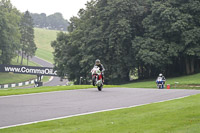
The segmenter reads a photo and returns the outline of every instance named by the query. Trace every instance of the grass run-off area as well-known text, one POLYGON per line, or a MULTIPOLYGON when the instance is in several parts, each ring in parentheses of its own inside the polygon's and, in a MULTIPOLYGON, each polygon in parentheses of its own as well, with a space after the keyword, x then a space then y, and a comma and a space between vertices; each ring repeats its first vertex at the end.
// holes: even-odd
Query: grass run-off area
POLYGON ((35 42, 37 46, 36 56, 48 61, 52 63, 53 63, 53 56, 52 51, 53 53, 53 48, 51 46, 51 42, 55 40, 56 40, 57 33, 60 32, 55 30, 50 30, 38 28, 34 28, 35 36, 35 42))
POLYGON ((105 112, 98 113, 87 115, 79 116, 57 120, 50 121, 21 126, 4 129, 0 130, 0 132, 5 133, 36 133, 34 132, 41 133, 199 133, 200 129, 200 101, 200 95, 195 95, 186 98, 180 99, 159 103, 155 103, 136 107, 105 112))
MULTIPOLYGON (((178 84, 176 84, 176 89, 200 89, 200 73, 197 74, 186 76, 171 78, 166 78, 166 85, 170 83, 171 89, 175 89, 175 82, 178 82, 178 84)), ((156 78, 155 80, 151 80, 145 81, 146 80, 131 83, 122 85, 123 87, 138 88, 154 88, 158 87, 156 85, 156 78)))
MULTIPOLYGON (((37 77, 34 75, 18 74, 10 73, 0 73, 0 84, 6 84, 13 83, 17 83, 25 81, 32 79, 34 79, 37 77)), ((11 64, 14 65, 18 65, 21 63, 17 63, 17 56, 16 58, 12 60, 11 64)), ((33 66, 39 66, 39 65, 33 62, 29 61, 28 65, 33 66)), ((24 59, 23 65, 27 65, 26 59, 25 61, 24 59)))
MULTIPOLYGON (((90 85, 75 85, 71 86, 55 86, 39 87, 35 88, 23 89, 10 89, 0 90, 0 96, 16 95, 24 94, 39 93, 45 92, 60 91, 71 90, 82 89, 95 88, 94 86, 90 85)), ((105 88, 119 87, 120 86, 110 85, 104 85, 105 88)))

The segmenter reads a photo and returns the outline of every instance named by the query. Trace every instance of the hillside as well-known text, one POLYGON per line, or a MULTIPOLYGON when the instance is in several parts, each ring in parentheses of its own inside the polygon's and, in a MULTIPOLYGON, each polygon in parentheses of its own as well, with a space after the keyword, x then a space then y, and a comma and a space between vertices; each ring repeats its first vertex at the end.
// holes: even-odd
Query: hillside
POLYGON ((52 63, 53 63, 53 56, 52 51, 53 53, 53 48, 51 46, 51 41, 55 40, 58 32, 60 31, 50 30, 42 29, 38 28, 34 28, 35 30, 35 42, 37 46, 36 56, 48 61, 52 63))

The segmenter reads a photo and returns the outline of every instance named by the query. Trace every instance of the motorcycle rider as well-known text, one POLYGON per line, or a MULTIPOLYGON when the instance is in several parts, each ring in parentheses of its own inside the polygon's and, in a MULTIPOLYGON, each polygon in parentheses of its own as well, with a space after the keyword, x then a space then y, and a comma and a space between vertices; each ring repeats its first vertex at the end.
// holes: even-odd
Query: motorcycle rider
POLYGON ((166 78, 164 77, 162 73, 161 72, 157 78, 158 80, 158 78, 162 78, 163 82, 163 85, 165 85, 166 78))
POLYGON ((158 77, 161 77, 163 81, 166 81, 166 79, 161 72, 158 77))
POLYGON ((94 68, 95 66, 99 67, 100 72, 101 70, 102 76, 102 80, 104 83, 104 73, 103 73, 105 70, 104 66, 102 65, 99 59, 98 58, 95 62, 94 68))

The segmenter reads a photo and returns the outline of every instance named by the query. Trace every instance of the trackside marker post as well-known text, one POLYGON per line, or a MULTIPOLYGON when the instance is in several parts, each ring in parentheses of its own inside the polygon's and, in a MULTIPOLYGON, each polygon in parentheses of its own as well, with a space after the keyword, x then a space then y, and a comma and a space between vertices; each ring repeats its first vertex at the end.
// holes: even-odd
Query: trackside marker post
POLYGON ((167 84, 167 89, 170 89, 170 84, 167 84))

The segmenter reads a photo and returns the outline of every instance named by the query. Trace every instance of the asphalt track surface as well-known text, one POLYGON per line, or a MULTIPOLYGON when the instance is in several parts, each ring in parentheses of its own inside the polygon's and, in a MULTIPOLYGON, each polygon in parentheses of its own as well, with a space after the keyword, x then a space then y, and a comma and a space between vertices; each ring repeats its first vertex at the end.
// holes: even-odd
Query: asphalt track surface
POLYGON ((32 94, 23 95, 15 96, 10 96, 0 97, 0 128, 3 128, 27 123, 31 123, 37 121, 43 121, 51 119, 54 119, 62 117, 63 118, 75 115, 93 112, 100 112, 102 111, 130 107, 146 104, 164 101, 197 94, 200 94, 200 90, 177 90, 173 89, 169 90, 165 89, 151 89, 117 88, 104 88, 102 92, 98 92, 96 88, 92 88, 94 89, 73 90, 53 92, 48 93, 32 94))
MULTIPOLYGON (((44 83, 44 86, 56 86, 61 85, 59 86, 66 85, 68 81, 69 80, 67 80, 60 81, 60 78, 58 77, 52 77, 54 78, 50 81, 46 83, 44 83)), ((53 64, 44 60, 37 57, 34 57, 30 59, 32 61, 44 67, 53 67, 53 64)), ((25 87, 28 88, 32 88, 30 87, 25 87)))

